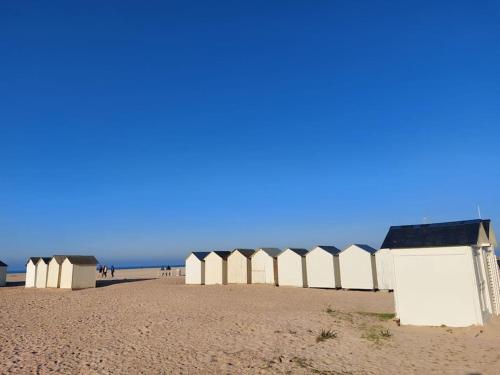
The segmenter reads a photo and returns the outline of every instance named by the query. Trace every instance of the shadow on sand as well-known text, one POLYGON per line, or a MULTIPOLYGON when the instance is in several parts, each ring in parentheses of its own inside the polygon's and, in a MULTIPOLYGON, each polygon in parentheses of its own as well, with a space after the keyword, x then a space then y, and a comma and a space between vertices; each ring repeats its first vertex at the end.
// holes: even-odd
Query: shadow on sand
POLYGON ((11 282, 7 282, 5 286, 6 287, 12 287, 25 286, 25 281, 13 281, 11 282))
POLYGON ((103 279, 98 279, 96 282, 96 286, 97 288, 110 286, 112 285, 125 283, 136 282, 144 281, 153 280, 153 278, 138 278, 132 279, 134 278, 130 279, 109 279, 111 280, 103 279))

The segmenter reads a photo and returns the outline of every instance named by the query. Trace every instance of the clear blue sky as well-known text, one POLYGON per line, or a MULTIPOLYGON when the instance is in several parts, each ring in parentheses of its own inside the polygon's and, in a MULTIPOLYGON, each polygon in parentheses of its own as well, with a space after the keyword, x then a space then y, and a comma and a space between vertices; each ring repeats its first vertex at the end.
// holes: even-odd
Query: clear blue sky
POLYGON ((390 225, 453 220, 477 218, 476 207, 479 203, 484 217, 500 218, 500 153, 500 1, 471 2, 312 1, 222 1, 212 2, 76 1, 28 2, 0 1, 0 252, 2 260, 19 266, 27 256, 60 253, 92 253, 106 263, 164 263, 182 260, 189 250, 228 249, 236 247, 285 246, 310 247, 319 243, 342 247, 355 241, 379 247, 390 225))

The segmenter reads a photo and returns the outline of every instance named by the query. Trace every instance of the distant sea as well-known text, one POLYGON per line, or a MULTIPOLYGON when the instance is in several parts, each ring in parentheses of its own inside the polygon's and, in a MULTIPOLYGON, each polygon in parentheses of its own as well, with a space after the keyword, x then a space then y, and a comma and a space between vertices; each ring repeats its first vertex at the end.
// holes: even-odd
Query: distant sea
MULTIPOLYGON (((115 269, 120 270, 120 269, 124 270, 129 269, 142 269, 161 268, 162 266, 166 266, 168 265, 171 267, 184 267, 184 264, 175 265, 169 264, 163 264, 161 265, 129 265, 125 266, 115 265, 115 269)), ((8 274, 23 273, 25 273, 25 269, 21 269, 17 268, 13 269, 8 268, 8 274)))

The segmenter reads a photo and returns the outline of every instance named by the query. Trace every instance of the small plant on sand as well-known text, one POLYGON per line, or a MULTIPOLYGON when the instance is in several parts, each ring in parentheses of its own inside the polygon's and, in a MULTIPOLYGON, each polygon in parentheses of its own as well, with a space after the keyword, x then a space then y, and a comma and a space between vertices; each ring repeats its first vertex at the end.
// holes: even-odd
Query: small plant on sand
POLYGON ((390 329, 384 329, 386 330, 381 330, 380 332, 380 336, 383 338, 390 338, 393 334, 388 330, 390 329))
POLYGON ((384 339, 388 339, 394 335, 387 329, 382 328, 384 327, 378 326, 371 326, 367 328, 362 336, 362 338, 366 339, 375 343, 378 344, 384 339))
POLYGON ((316 342, 320 342, 324 341, 328 339, 336 338, 338 333, 331 330, 325 330, 323 329, 316 339, 316 342))

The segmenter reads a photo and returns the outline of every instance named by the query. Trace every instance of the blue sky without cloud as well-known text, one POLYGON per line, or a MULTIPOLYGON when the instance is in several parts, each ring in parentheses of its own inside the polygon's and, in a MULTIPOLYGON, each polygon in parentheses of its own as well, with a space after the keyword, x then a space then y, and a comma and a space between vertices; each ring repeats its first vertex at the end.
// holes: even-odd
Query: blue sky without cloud
POLYGON ((499 138, 500 134, 500 2, 369 1, 147 1, 85 1, 37 2, 1 1, 0 8, 0 252, 2 260, 20 266, 27 256, 60 253, 91 253, 107 263, 176 263, 190 250, 229 249, 236 247, 334 245, 341 247, 356 241, 379 247, 390 225, 477 218, 476 205, 480 205, 484 217, 500 218, 499 138))

